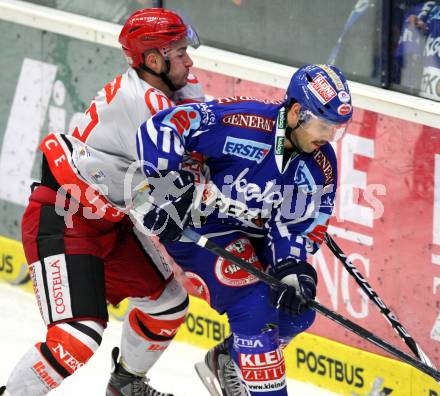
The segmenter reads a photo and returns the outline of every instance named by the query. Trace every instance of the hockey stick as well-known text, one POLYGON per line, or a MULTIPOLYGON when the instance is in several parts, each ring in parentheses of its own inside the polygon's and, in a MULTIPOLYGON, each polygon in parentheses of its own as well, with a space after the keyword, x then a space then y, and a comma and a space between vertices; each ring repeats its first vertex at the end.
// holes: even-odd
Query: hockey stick
POLYGON ((342 41, 350 30, 361 17, 368 8, 372 3, 372 0, 358 0, 350 14, 336 43, 328 57, 327 63, 334 65, 340 49, 342 44, 342 41))
POLYGON ((400 322, 397 317, 387 306, 365 279, 352 262, 351 262, 329 234, 325 234, 325 242, 331 251, 355 280, 364 292, 386 318, 397 333, 401 337, 412 352, 425 364, 435 369, 435 367, 431 361, 400 322))
MULTIPOLYGON (((440 383, 440 372, 400 350, 394 346, 379 338, 369 331, 349 320, 345 318, 341 315, 327 308, 316 301, 308 301, 308 307, 323 315, 363 338, 367 340, 403 361, 430 376, 440 383)), ((206 249, 212 253, 225 259, 250 273, 273 288, 283 287, 283 283, 277 279, 254 267, 249 263, 237 257, 214 243, 207 238, 190 229, 185 229, 182 234, 200 247, 206 249)))

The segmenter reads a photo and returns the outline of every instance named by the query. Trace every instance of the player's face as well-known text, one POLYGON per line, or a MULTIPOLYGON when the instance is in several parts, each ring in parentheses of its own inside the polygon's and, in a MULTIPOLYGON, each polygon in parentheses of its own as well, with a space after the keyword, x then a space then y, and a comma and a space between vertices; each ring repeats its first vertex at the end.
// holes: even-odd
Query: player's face
POLYGON ((169 54, 170 66, 170 72, 168 73, 168 77, 176 88, 179 89, 186 85, 188 76, 190 69, 193 65, 192 59, 189 56, 187 52, 187 43, 186 39, 175 42, 172 46, 169 54))
POLYGON ((288 123, 291 128, 294 129, 291 133, 291 139, 297 148, 306 153, 310 153, 318 149, 323 145, 329 142, 339 140, 343 135, 349 123, 341 124, 336 124, 328 122, 314 115, 308 111, 301 112, 301 106, 297 103, 295 103, 290 110, 288 114, 288 123))
POLYGON ((311 125, 308 122, 306 128, 301 125, 296 130, 292 132, 292 140, 299 149, 304 152, 310 153, 318 149, 323 145, 331 141, 334 133, 332 128, 329 128, 327 124, 322 123, 322 125, 318 123, 311 125))
POLYGON ((305 129, 300 126, 300 127, 292 132, 291 139, 300 150, 306 153, 310 153, 318 149, 322 146, 330 141, 330 134, 323 131, 319 131, 314 129, 305 129))
MULTIPOLYGON (((297 127, 299 119, 299 115, 301 110, 301 105, 298 103, 294 103, 290 109, 287 115, 287 121, 290 128, 294 129, 291 133, 290 139, 295 145, 298 149, 306 153, 310 153, 319 148, 323 144, 327 143, 325 134, 322 134, 318 128, 309 128, 297 127)), ((285 140, 285 144, 290 145, 289 141, 285 140)))

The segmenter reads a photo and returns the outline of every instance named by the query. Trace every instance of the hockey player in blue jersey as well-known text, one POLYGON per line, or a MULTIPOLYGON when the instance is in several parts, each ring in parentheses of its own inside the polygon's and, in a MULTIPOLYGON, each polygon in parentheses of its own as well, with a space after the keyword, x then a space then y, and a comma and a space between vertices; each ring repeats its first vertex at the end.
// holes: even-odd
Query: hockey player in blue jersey
POLYGON ((401 33, 395 55, 395 69, 393 79, 395 82, 413 90, 418 95, 435 100, 440 102, 440 5, 439 1, 425 1, 412 5, 405 15, 401 33))
POLYGON ((287 395, 283 349, 296 335, 310 327, 316 316, 303 302, 316 298, 317 273, 307 261, 308 256, 316 251, 323 239, 333 209, 337 180, 337 162, 331 143, 343 135, 352 116, 351 98, 347 83, 341 71, 331 65, 308 65, 299 69, 292 77, 284 101, 270 101, 241 97, 222 99, 164 110, 140 126, 137 137, 138 152, 149 187, 149 203, 136 208, 146 229, 158 235, 169 253, 179 265, 205 288, 204 294, 212 307, 220 313, 227 313, 232 336, 208 352, 204 365, 197 366, 202 377, 204 367, 219 379, 223 395, 287 395), (246 272, 181 237, 181 230, 190 226, 230 252, 269 272, 289 286, 278 290, 270 288, 246 272), (195 163, 184 159, 189 152, 202 157, 207 171, 203 174, 195 163))

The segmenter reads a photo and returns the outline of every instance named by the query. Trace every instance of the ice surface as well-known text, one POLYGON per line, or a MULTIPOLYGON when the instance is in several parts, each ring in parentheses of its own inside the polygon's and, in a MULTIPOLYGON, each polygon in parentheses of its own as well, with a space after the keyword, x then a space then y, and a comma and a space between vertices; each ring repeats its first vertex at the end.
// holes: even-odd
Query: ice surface
MULTIPOLYGON (((32 295, 16 287, 0 282, 0 385, 5 384, 10 371, 23 354, 35 343, 45 339, 45 328, 39 314, 37 306, 32 295)), ((194 363, 204 358, 205 350, 183 343, 173 342, 149 374, 152 384, 158 390, 172 393, 176 396, 203 396, 207 394, 193 367, 194 363)), ((62 385, 51 393, 51 395, 68 396, 90 396, 103 395, 109 377, 111 349, 119 344, 122 323, 112 319, 104 334, 102 345, 89 362, 72 376, 65 380, 62 385)), ((297 396, 337 396, 336 394, 311 385, 288 379, 289 394, 297 396)))

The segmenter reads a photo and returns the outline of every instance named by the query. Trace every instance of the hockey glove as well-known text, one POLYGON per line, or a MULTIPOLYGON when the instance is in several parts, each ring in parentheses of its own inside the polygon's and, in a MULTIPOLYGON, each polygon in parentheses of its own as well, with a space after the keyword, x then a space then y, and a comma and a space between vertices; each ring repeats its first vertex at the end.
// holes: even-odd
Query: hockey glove
POLYGON ((293 259, 287 259, 277 264, 276 268, 269 270, 269 274, 286 284, 277 288, 271 288, 270 295, 270 301, 273 306, 289 314, 296 315, 303 313, 307 308, 307 302, 314 299, 316 295, 317 274, 314 268, 306 262, 302 261, 297 261, 293 259))
POLYGON ((151 209, 143 218, 143 226, 152 233, 158 236, 161 242, 164 243, 179 240, 182 230, 190 223, 190 211, 193 200, 193 194, 195 190, 194 177, 192 173, 185 171, 163 173, 161 178, 150 179, 152 187, 151 196, 153 200, 153 204, 151 209))

